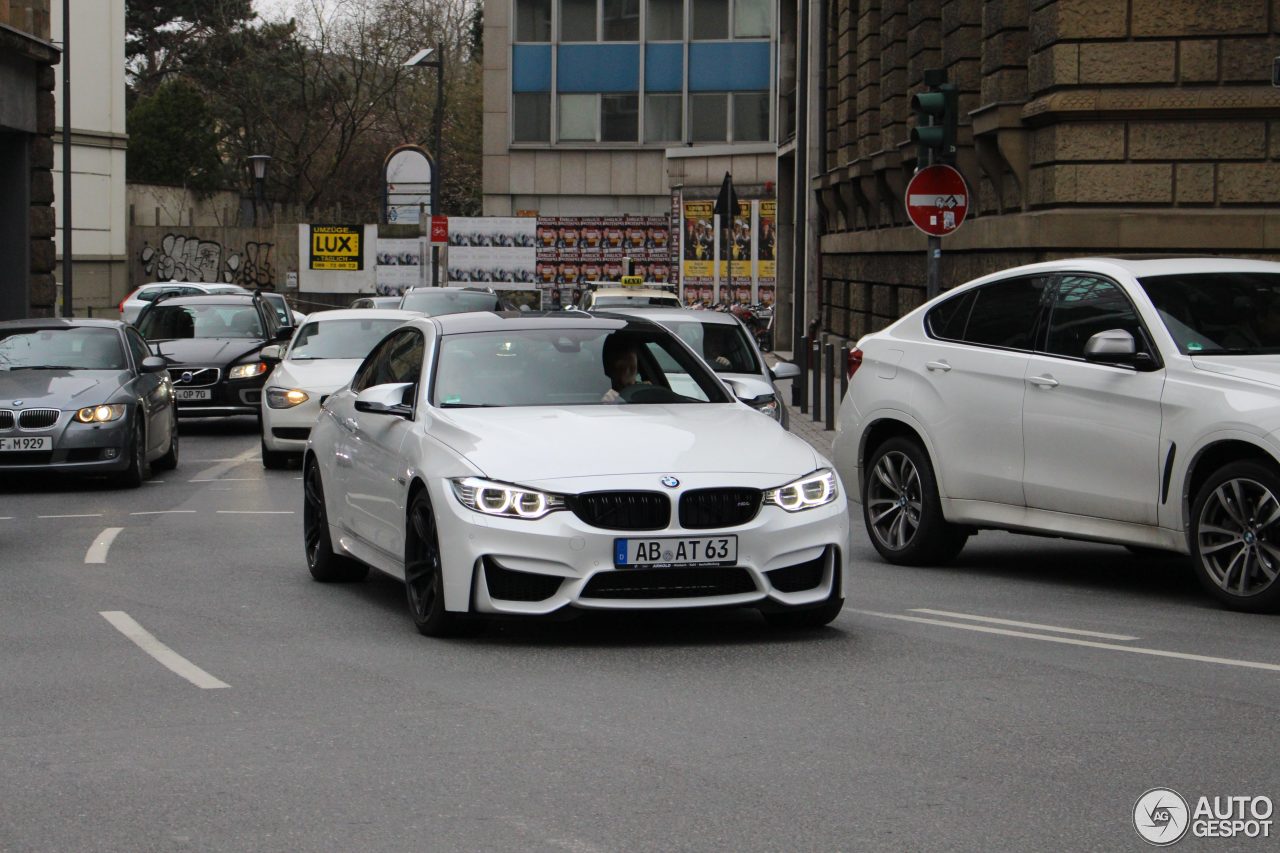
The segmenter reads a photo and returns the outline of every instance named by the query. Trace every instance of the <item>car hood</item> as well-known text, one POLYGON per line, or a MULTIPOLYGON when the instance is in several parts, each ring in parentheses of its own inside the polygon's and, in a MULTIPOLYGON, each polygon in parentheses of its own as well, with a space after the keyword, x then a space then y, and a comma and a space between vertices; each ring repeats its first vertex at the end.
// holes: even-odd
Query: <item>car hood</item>
POLYGON ((530 484, 545 480, 617 474, 755 473, 801 476, 825 463, 804 441, 786 432, 774 420, 739 404, 649 404, 564 407, 524 407, 439 410, 427 424, 427 432, 455 450, 488 476, 499 480, 530 484))
POLYGON ((261 349, 266 343, 259 339, 233 338, 185 338, 152 342, 150 346, 171 364, 211 365, 215 366, 229 364, 243 356, 261 349))
POLYGON ((1280 388, 1280 355, 1258 355, 1256 356, 1197 356, 1192 358, 1193 365, 1198 369, 1209 372, 1280 388))
POLYGON ((20 370, 0 371, 0 408, 16 407, 25 409, 42 407, 68 409, 109 402, 114 394, 131 378, 127 371, 111 370, 20 370))
POLYGON ((350 382, 362 359, 317 359, 315 360, 286 360, 277 366, 271 377, 270 384, 277 386, 287 386, 322 393, 330 393, 350 382))

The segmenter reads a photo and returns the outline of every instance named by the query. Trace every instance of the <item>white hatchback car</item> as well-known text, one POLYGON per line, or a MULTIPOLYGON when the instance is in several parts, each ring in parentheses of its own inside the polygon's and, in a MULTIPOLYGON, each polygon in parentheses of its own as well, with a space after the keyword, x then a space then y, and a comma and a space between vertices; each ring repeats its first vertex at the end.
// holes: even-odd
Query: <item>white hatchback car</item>
POLYGON ((298 458, 306 448, 310 432, 326 396, 349 382, 357 368, 375 344, 396 327, 420 315, 416 312, 384 309, 345 309, 318 312, 307 319, 289 343, 264 348, 262 358, 275 367, 264 385, 261 407, 261 455, 264 468, 277 469, 285 467, 291 457, 298 458))
POLYGON ((252 292, 238 285, 230 284, 214 284, 179 282, 170 281, 149 283, 140 286, 123 299, 118 306, 121 321, 132 324, 136 323, 143 309, 156 300, 161 294, 168 295, 190 296, 208 294, 233 294, 248 295, 252 292))
POLYGON ((800 627, 827 624, 842 608, 848 532, 847 506, 831 465, 804 442, 744 405, 669 331, 643 320, 566 312, 535 316, 512 312, 459 314, 413 320, 378 344, 349 385, 328 398, 312 431, 304 463, 304 536, 309 570, 319 581, 359 580, 370 565, 405 581, 411 616, 424 635, 449 634, 466 614, 542 615, 573 608, 604 610, 670 609, 732 606, 757 608, 774 624, 800 627))
POLYGON ((959 286, 859 342, 860 361, 840 410, 833 455, 854 500, 861 502, 870 540, 886 560, 905 564, 939 563, 956 555, 974 529, 995 528, 1188 553, 1205 588, 1230 607, 1261 612, 1280 605, 1280 263, 1210 258, 1153 260, 1073 259, 1011 269, 959 286))

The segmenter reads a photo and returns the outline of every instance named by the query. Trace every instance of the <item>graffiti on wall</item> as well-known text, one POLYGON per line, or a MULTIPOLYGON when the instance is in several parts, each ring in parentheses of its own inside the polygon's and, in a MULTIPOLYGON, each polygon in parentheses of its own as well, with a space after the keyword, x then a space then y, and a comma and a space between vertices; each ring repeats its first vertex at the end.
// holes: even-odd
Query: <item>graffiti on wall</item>
POLYGON ((206 283, 233 283, 249 288, 270 288, 275 286, 272 258, 273 244, 265 242, 246 242, 242 249, 224 247, 220 242, 170 232, 165 235, 157 247, 147 243, 138 254, 145 274, 152 280, 206 283))

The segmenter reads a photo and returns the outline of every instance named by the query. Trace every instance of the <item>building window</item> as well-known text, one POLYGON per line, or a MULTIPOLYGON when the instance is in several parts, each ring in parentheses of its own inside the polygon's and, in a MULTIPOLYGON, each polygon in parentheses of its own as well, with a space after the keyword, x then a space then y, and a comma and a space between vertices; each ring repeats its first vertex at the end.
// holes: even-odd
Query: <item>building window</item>
POLYGON ((588 42, 597 40, 597 0, 560 0, 560 40, 568 42, 588 42))
POLYGON ((727 140, 727 106, 728 98, 726 93, 690 94, 690 114, 691 142, 723 142, 727 140))
POLYGON ((682 95, 678 94, 646 94, 645 111, 645 142, 683 142, 683 124, 682 95))
POLYGON ((516 42, 547 42, 551 40, 551 0, 516 0, 516 42))
POLYGON ((692 38, 701 40, 714 39, 727 39, 729 35, 729 0, 691 0, 692 6, 692 38))
POLYGON ((738 142, 750 142, 767 141, 769 137, 769 104, 770 100, 768 92, 746 92, 732 94, 733 126, 733 141, 738 142))
POLYGON ((638 138, 638 94, 606 94, 601 96, 601 140, 609 142, 636 142, 638 138))
POLYGON ((550 93, 513 93, 513 142, 550 142, 550 93))
POLYGON ((558 134, 559 141, 596 141, 597 109, 597 94, 560 94, 558 102, 559 109, 558 134))
POLYGON ((647 0, 646 39, 652 41, 678 41, 684 38, 684 0, 647 0))
POLYGON ((770 0, 734 0, 734 37, 739 38, 769 37, 772 27, 772 12, 770 0))
POLYGON ((603 41, 638 41, 640 26, 640 0, 603 0, 603 41))

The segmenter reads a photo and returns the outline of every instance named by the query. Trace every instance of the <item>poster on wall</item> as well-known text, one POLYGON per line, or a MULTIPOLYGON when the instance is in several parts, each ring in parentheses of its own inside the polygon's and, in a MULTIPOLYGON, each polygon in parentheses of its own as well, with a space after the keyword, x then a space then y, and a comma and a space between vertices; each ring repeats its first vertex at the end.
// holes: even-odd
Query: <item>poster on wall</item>
POLYGON ((725 226, 721 225, 717 236, 722 243, 718 270, 721 286, 725 288, 721 301, 751 302, 750 294, 753 275, 752 253, 753 241, 752 201, 739 201, 738 212, 729 226, 729 242, 727 252, 723 243, 725 236, 725 226), (739 294, 744 282, 747 295, 744 300, 739 294), (732 258, 732 284, 730 284, 729 256, 732 258))
POLYGON ((684 201, 682 237, 682 263, 681 276, 685 295, 684 300, 686 304, 711 304, 714 281, 714 260, 715 238, 713 223, 714 201, 684 201))
POLYGON ((358 271, 363 269, 362 228, 357 225, 313 225, 309 226, 310 235, 309 260, 309 268, 313 270, 325 270, 358 271))
POLYGON ((376 288, 378 295, 401 295, 407 289, 430 284, 430 255, 422 239, 393 239, 379 238, 377 242, 376 288))
POLYGON ((759 205, 757 247, 758 267, 758 302, 767 305, 773 305, 776 294, 776 250, 777 200, 761 200, 759 205))
POLYGON ((529 217, 449 217, 448 282, 452 285, 509 283, 534 284, 537 279, 537 220, 529 217))
POLYGON ((668 282, 671 276, 670 225, 667 215, 655 216, 579 217, 539 217, 536 235, 537 280, 544 285, 581 285, 595 281, 616 281, 621 277, 623 259, 629 257, 633 264, 633 274, 668 282))

